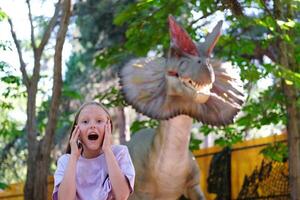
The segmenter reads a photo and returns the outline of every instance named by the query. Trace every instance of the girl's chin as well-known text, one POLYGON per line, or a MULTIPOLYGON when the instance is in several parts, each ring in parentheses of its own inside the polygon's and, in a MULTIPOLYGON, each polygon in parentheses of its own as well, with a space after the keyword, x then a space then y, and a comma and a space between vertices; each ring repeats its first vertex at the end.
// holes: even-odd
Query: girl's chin
POLYGON ((100 145, 100 143, 88 143, 87 145, 86 143, 86 148, 92 151, 94 151, 101 150, 100 145))

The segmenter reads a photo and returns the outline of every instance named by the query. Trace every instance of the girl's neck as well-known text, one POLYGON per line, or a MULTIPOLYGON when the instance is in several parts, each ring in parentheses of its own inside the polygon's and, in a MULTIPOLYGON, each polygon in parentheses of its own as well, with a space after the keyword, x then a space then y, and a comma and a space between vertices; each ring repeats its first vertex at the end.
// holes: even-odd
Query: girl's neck
POLYGON ((100 149, 98 150, 84 150, 82 154, 82 157, 87 158, 85 159, 90 159, 95 158, 102 154, 104 152, 100 149))

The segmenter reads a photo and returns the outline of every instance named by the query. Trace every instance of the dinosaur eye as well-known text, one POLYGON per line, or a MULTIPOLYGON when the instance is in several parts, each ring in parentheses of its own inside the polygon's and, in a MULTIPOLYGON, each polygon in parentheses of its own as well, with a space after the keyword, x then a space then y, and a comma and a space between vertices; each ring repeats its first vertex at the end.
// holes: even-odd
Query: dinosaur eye
POLYGON ((201 64, 201 60, 198 60, 198 63, 201 64))

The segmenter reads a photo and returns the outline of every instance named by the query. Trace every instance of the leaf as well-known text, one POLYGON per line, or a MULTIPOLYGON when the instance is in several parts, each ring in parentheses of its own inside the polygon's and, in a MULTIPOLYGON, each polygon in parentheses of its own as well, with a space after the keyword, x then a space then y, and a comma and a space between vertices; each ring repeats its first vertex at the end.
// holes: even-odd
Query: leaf
POLYGON ((277 24, 279 25, 281 29, 288 30, 295 27, 296 23, 295 21, 289 19, 286 23, 286 21, 279 20, 276 20, 277 24))
POLYGON ((111 107, 126 106, 127 104, 120 90, 115 87, 111 87, 111 88, 94 97, 95 99, 99 99, 100 102, 105 106, 109 108, 111 107))
MULTIPOLYGON (((0 189, 4 190, 10 186, 2 182, 0 182, 0 189)), ((0 14, 1 14, 1 13, 0 12, 0 14)))
POLYGON ((270 144, 259 152, 265 157, 275 161, 282 162, 286 161, 288 157, 288 148, 287 144, 286 144, 282 142, 276 142, 272 144, 270 144))
POLYGON ((76 89, 72 89, 66 86, 64 86, 62 92, 62 96, 64 97, 68 97, 72 99, 82 99, 81 93, 77 90, 76 89))
POLYGON ((137 133, 139 130, 147 128, 156 128, 158 125, 158 121, 153 119, 148 119, 150 120, 140 120, 142 121, 137 120, 133 122, 130 128, 130 132, 133 134, 137 133))
POLYGON ((1 8, 0 6, 0 21, 2 21, 8 18, 8 16, 1 8))
POLYGON ((17 86, 20 86, 21 84, 21 79, 19 77, 12 75, 7 75, 9 76, 5 76, 1 78, 1 82, 2 81, 9 84, 17 84, 17 86))
POLYGON ((289 69, 286 68, 279 65, 278 66, 278 71, 276 72, 275 73, 276 76, 284 78, 287 84, 294 85, 298 88, 300 88, 300 73, 294 72, 289 69))
POLYGON ((192 132, 190 141, 189 146, 189 148, 192 152, 192 150, 196 150, 200 148, 200 145, 203 141, 199 139, 195 138, 194 134, 192 132))
POLYGON ((132 4, 130 5, 117 15, 115 16, 113 21, 115 25, 119 25, 119 26, 124 24, 124 23, 129 21, 136 13, 136 8, 137 8, 135 4, 132 4))

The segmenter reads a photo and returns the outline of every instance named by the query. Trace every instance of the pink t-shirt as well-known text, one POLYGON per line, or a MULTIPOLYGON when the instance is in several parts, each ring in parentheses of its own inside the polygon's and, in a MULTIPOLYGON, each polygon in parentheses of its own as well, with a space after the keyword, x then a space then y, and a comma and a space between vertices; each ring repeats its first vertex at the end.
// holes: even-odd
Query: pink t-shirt
MULTIPOLYGON (((105 159, 104 154, 102 154, 95 158, 89 159, 80 156, 77 162, 76 169, 76 200, 107 200, 114 199, 112 192, 112 188, 109 177, 105 159)), ((112 145, 112 150, 121 169, 124 175, 127 179, 132 193, 134 186, 135 171, 128 150, 127 146, 121 145, 112 145)), ((58 200, 58 188, 60 184, 63 179, 64 173, 68 163, 71 154, 63 154, 58 160, 57 164, 57 168, 54 175, 54 183, 53 200, 58 200)))

